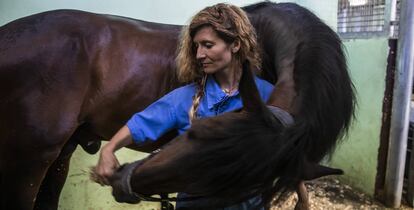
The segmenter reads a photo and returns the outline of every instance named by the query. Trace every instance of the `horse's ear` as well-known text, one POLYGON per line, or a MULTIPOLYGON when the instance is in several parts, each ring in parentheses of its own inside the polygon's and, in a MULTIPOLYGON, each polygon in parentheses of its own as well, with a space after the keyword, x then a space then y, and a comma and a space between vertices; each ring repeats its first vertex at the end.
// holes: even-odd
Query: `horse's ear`
POLYGON ((244 110, 250 112, 260 112, 264 106, 264 104, 261 100, 253 75, 252 71, 250 69, 250 63, 247 59, 243 62, 242 69, 242 73, 239 85, 239 89, 241 97, 243 104, 244 110))

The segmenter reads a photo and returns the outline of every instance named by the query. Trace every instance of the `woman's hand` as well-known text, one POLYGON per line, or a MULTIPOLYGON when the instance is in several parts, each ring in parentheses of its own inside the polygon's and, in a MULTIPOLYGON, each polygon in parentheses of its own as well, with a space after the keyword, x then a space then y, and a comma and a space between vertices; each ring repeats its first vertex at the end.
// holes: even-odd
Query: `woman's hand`
POLYGON ((120 165, 118 160, 115 155, 113 149, 111 149, 110 145, 105 145, 102 149, 100 153, 100 156, 97 164, 95 168, 95 173, 97 181, 102 185, 110 185, 109 179, 120 165))
POLYGON ((98 183, 102 185, 110 185, 110 178, 118 168, 120 165, 118 160, 115 155, 115 152, 119 149, 133 143, 131 132, 127 126, 123 126, 112 138, 106 145, 102 147, 97 165, 92 169, 91 179, 98 183))

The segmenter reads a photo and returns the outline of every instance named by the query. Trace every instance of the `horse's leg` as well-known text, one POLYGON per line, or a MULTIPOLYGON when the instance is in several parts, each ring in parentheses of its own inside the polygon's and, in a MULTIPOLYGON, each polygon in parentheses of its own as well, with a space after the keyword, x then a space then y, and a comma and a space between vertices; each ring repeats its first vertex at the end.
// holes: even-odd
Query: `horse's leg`
POLYGON ((84 150, 90 154, 94 154, 99 150, 100 142, 101 137, 93 133, 90 129, 89 124, 85 123, 78 127, 77 129, 66 143, 59 155, 59 156, 50 167, 43 181, 38 194, 35 206, 35 209, 57 209, 60 195, 62 189, 65 183, 68 173, 70 163, 70 159, 77 146, 81 145, 84 150))
POLYGON ((78 143, 71 138, 65 145, 62 150, 58 157, 49 168, 45 177, 40 187, 37 197, 34 209, 45 210, 56 210, 58 207, 58 205, 60 194, 66 180, 68 174, 70 159, 77 146, 78 143))
MULTIPOLYGON (((4 114, 4 118, 9 122, 8 127, 2 127, 2 140, 0 148, 0 171, 2 171, 1 189, 4 193, 0 199, 1 203, 0 209, 13 209, 30 210, 34 208, 38 192, 42 182, 49 168, 59 156, 65 143, 73 132, 76 127, 74 117, 61 117, 62 123, 54 123, 59 121, 52 118, 56 116, 49 116, 48 120, 37 116, 31 116, 38 113, 48 113, 40 108, 32 106, 39 112, 31 110, 20 110, 4 114), (30 116, 32 117, 22 120, 21 116, 15 113, 29 113, 24 116, 30 116)), ((49 108, 52 110, 59 110, 56 108, 49 108)), ((60 118, 59 114, 56 118, 60 118)))
MULTIPOLYGON (((3 161, 2 167, 3 172, 2 177, 1 190, 4 192, 1 198, 1 209, 14 209, 29 210, 33 209, 37 193, 43 178, 45 175, 47 170, 59 154, 60 148, 57 144, 55 148, 48 148, 31 144, 27 144, 25 145, 21 145, 15 146, 7 145, 7 153, 2 155, 3 161)), ((37 142, 36 139, 30 139, 37 142)))
MULTIPOLYGON (((4 205, 5 205, 3 198, 5 197, 5 193, 4 190, 0 190, 0 209, 4 209, 4 205)), ((4 173, 2 170, 3 170, 0 166, 0 186, 3 186, 4 181, 3 177, 4 178, 3 172, 4 173)))
POLYGON ((306 187, 304 183, 304 181, 300 181, 297 187, 296 191, 298 196, 298 200, 295 206, 295 210, 308 210, 310 209, 308 193, 306 187))

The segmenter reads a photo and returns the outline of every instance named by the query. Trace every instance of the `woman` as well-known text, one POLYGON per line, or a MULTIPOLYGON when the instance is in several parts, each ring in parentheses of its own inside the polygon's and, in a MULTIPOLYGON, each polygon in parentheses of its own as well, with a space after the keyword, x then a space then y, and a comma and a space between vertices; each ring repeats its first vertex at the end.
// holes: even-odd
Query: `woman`
MULTIPOLYGON (((172 129, 177 129, 180 134, 186 131, 190 126, 191 122, 197 118, 209 117, 241 108, 242 104, 238 90, 238 86, 241 75, 242 61, 249 60, 252 69, 258 69, 260 65, 260 59, 254 30, 245 13, 239 8, 235 6, 221 3, 204 9, 195 15, 188 26, 183 29, 179 51, 177 58, 178 76, 181 81, 190 84, 172 91, 151 105, 141 112, 135 114, 114 136, 101 150, 100 157, 96 169, 97 173, 101 176, 104 184, 109 184, 107 179, 119 167, 119 163, 114 153, 119 149, 133 143, 139 144, 149 140, 154 141, 166 132, 172 129)), ((263 100, 267 100, 273 88, 272 85, 256 77, 256 84, 263 100)), ((259 202, 258 197, 245 202, 225 209, 248 209, 252 202, 259 202)), ((185 207, 185 203, 178 202, 177 208, 185 207)), ((181 193, 179 197, 185 196, 181 193)))

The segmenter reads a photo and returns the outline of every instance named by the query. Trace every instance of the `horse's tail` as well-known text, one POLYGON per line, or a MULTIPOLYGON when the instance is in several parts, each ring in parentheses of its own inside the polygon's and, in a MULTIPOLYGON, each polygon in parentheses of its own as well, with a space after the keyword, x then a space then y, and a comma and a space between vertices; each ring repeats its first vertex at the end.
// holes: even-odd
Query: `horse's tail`
POLYGON ((304 146, 303 150, 311 162, 318 162, 326 155, 331 153, 335 146, 338 140, 342 140, 342 135, 348 130, 351 120, 354 115, 355 98, 353 85, 347 70, 346 61, 341 40, 334 31, 312 14, 318 20, 311 26, 307 26, 304 30, 309 31, 298 48, 295 61, 295 73, 298 86, 300 101, 299 111, 296 118, 297 122, 296 126, 289 129, 289 135, 290 139, 298 139, 298 143, 304 146))
MULTIPOLYGON (((294 63, 294 73, 296 89, 298 96, 298 108, 295 117, 295 124, 284 131, 283 138, 284 143, 282 149, 275 159, 277 165, 276 169, 280 170, 278 183, 275 188, 281 189, 297 183, 300 180, 306 180, 317 178, 319 175, 309 175, 309 170, 318 170, 317 165, 326 155, 330 155, 338 142, 342 139, 344 133, 348 130, 351 120, 354 115, 355 98, 353 85, 347 70, 346 61, 342 47, 342 42, 335 32, 309 11, 301 7, 300 12, 305 14, 307 18, 306 23, 302 24, 300 41, 298 43, 294 63)), ((320 176, 327 175, 326 172, 320 171, 320 176)), ((332 174, 341 172, 333 170, 332 174)))

